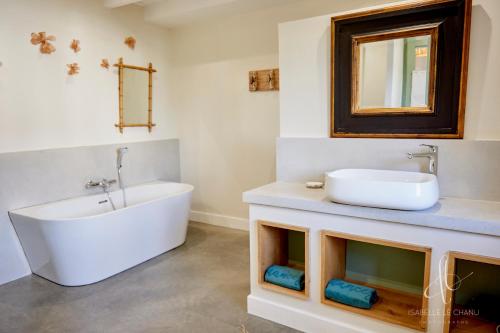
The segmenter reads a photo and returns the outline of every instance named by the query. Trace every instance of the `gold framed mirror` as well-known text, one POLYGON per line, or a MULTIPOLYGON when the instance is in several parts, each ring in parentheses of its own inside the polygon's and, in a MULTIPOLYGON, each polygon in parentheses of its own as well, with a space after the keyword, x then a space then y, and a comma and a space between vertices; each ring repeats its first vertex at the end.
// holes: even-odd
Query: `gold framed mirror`
POLYGON ((331 137, 376 138, 417 138, 462 139, 464 134, 465 112, 467 92, 468 62, 471 25, 472 0, 421 0, 412 2, 345 14, 331 18, 331 137))
POLYGON ((401 114, 430 114, 434 112, 434 108, 437 64, 438 24, 368 34, 352 36, 352 50, 353 54, 352 69, 352 93, 351 114, 356 115, 401 114))
POLYGON ((118 63, 113 65, 118 68, 119 84, 119 123, 114 125, 117 126, 122 134, 125 127, 147 127, 150 133, 155 125, 152 120, 152 87, 153 81, 152 76, 155 71, 151 62, 147 67, 143 67, 123 64, 123 58, 120 58, 118 63))

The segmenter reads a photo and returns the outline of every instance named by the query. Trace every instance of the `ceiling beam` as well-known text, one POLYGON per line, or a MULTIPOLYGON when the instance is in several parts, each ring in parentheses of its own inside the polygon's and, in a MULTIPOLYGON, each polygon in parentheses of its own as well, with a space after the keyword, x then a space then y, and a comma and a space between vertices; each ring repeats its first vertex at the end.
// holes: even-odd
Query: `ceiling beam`
POLYGON ((141 0, 105 0, 104 2, 104 6, 108 8, 116 8, 124 6, 141 2, 141 0))
POLYGON ((145 16, 146 21, 154 22, 173 21, 186 19, 188 17, 198 16, 199 14, 208 15, 213 12, 242 1, 242 0, 166 0, 161 1, 157 1, 151 4, 146 7, 145 16))

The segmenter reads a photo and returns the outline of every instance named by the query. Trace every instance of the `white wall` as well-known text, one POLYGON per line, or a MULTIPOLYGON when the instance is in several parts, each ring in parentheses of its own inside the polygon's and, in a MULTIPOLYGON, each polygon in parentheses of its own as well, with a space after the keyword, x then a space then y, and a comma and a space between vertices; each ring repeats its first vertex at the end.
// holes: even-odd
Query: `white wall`
MULTIPOLYGON (((175 78, 175 107, 178 113, 179 135, 181 146, 181 160, 182 180, 195 186, 193 201, 194 219, 224 223, 244 223, 248 213, 247 205, 242 203, 241 195, 243 191, 271 182, 275 179, 275 140, 279 135, 279 92, 265 92, 249 93, 248 88, 248 71, 278 67, 278 23, 301 18, 383 2, 378 0, 333 1, 329 0, 305 0, 287 5, 235 16, 221 20, 204 22, 173 31, 175 54, 174 58, 175 78)), ((297 48, 297 54, 312 54, 319 51, 297 48)), ((288 79, 293 82, 302 80, 301 76, 288 79)))
POLYGON ((178 111, 182 181, 195 185, 192 210, 199 212, 192 218, 205 220, 215 215, 235 217, 247 217, 247 209, 241 199, 242 191, 273 181, 275 173, 274 159, 275 153, 274 141, 278 135, 279 123, 279 96, 278 92, 258 93, 249 93, 247 79, 249 70, 278 67, 277 47, 277 39, 271 32, 271 27, 264 25, 252 30, 250 21, 240 25, 238 20, 200 27, 185 28, 174 33, 176 55, 175 60, 175 107, 178 111))
MULTIPOLYGON (((281 77, 280 108, 280 137, 329 137, 330 89, 330 18, 338 13, 292 22, 282 23, 279 28, 280 73, 281 77)), ((496 63, 500 53, 500 0, 473 0, 471 42, 465 130, 465 139, 476 140, 500 140, 500 95, 497 90, 500 85, 500 66, 496 63)))
MULTIPOLYGON (((3 43, 0 52, 0 153, 41 149, 164 139, 176 136, 175 115, 170 103, 171 96, 167 79, 171 74, 169 63, 169 35, 167 30, 143 23, 142 8, 134 6, 118 10, 104 9, 102 0, 46 0, 42 1, 22 0, 10 1, 0 0, 0 39, 3 43), (102 58, 108 58, 112 64, 120 55, 124 57, 125 62, 143 66, 151 61, 158 70, 154 81, 153 116, 157 126, 150 135, 145 128, 125 129, 123 136, 113 127, 118 117, 118 80, 115 69, 104 70, 99 65, 102 58), (56 36, 56 52, 50 55, 43 55, 30 42, 30 33, 43 31, 56 36), (69 77, 66 73, 66 63, 79 62, 81 69, 79 76, 69 77), (130 50, 122 42, 127 35, 133 35, 138 39, 135 51, 130 50), (68 45, 73 37, 81 41, 81 52, 75 55, 68 45)), ((14 231, 6 216, 0 217, 0 284, 31 273, 14 231)))
POLYGON ((170 91, 167 79, 171 75, 168 56, 170 45, 168 30, 143 23, 143 8, 135 6, 112 10, 105 9, 101 0, 49 0, 39 1, 23 0, 9 1, 1 0, 0 13, 0 60, 2 64, 0 68, 0 152, 6 152, 136 141, 155 140, 176 137, 175 113, 170 104, 170 91), (122 55, 126 63, 145 66, 150 60, 158 71, 154 76, 153 119, 157 126, 150 135, 145 128, 125 129, 123 136, 114 126, 118 117, 118 81, 116 68, 105 70, 100 67, 101 58, 108 58, 112 65, 122 55), (43 31, 56 36, 56 52, 50 55, 41 54, 30 42, 30 33, 43 31), (66 72, 66 64, 74 62, 80 63, 80 74, 70 78, 66 72), (136 50, 130 50, 123 42, 124 38, 130 35, 136 36, 137 41, 136 50), (80 40, 82 50, 76 54, 68 47, 73 37, 80 40))

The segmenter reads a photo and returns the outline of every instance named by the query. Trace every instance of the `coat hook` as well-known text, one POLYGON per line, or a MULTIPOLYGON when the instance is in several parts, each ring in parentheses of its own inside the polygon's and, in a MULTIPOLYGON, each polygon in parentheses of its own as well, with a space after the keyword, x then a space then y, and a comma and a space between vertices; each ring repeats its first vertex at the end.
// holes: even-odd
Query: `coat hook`
POLYGON ((272 70, 271 69, 268 75, 268 88, 271 90, 275 89, 274 88, 274 71, 272 70))
POLYGON ((251 71, 250 74, 249 90, 252 91, 256 91, 257 89, 257 72, 255 71, 251 71))

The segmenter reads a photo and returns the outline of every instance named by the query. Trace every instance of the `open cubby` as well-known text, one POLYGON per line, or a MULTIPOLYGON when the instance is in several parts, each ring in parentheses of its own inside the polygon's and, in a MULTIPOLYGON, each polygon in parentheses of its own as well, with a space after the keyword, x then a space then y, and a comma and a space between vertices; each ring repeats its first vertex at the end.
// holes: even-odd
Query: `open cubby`
POLYGON ((424 296, 424 290, 429 286, 429 281, 431 249, 420 246, 327 231, 321 231, 321 300, 323 304, 370 317, 418 330, 425 331, 427 327, 427 316, 428 300, 424 296), (370 309, 362 309, 336 302, 325 297, 325 289, 329 281, 335 278, 341 279, 349 282, 376 288, 379 299, 370 309), (369 265, 375 273, 380 272, 386 263, 391 262, 392 266, 388 273, 390 277, 385 276, 379 280, 385 283, 377 283, 375 278, 361 279, 362 274, 353 274, 349 267, 362 267, 362 260, 368 260, 369 265), (416 270, 421 276, 417 279, 420 285, 412 290, 407 290, 401 287, 405 283, 398 281, 404 275, 408 265, 419 265, 416 270), (374 256, 358 257, 357 265, 353 261, 354 252, 363 246, 370 248, 372 253, 381 253, 379 257, 374 256), (407 258, 412 258, 409 263, 407 258))
POLYGON ((448 257, 447 288, 445 316, 444 333, 498 333, 497 325, 500 325, 500 258, 494 258, 456 252, 450 252, 448 257))
POLYGON ((257 221, 258 251, 258 268, 259 284, 264 288, 289 295, 304 298, 309 297, 309 229, 295 226, 263 221, 257 221), (304 290, 300 291, 290 289, 269 283, 264 280, 266 269, 272 265, 281 265, 303 270, 305 274, 305 286, 304 290), (290 241, 293 241, 294 246, 290 246, 290 241))

